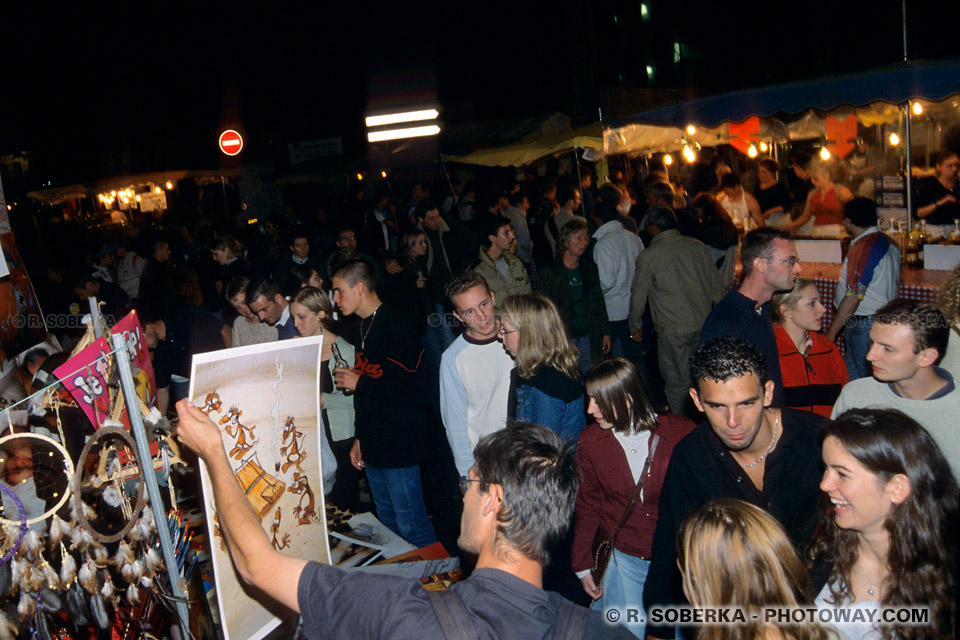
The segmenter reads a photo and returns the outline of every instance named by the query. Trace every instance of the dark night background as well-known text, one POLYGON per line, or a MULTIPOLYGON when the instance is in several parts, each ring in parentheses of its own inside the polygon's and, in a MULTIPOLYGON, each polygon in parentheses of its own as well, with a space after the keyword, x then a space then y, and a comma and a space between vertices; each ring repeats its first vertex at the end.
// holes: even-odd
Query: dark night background
MULTIPOLYGON (((32 187, 59 186, 121 174, 168 169, 217 168, 221 161, 215 140, 221 126, 239 125, 247 134, 247 160, 284 154, 287 142, 342 135, 347 154, 364 154, 363 115, 371 110, 437 103, 445 126, 557 112, 569 114, 575 125, 596 120, 603 88, 687 88, 701 95, 895 63, 903 58, 901 4, 898 0, 818 3, 644 1, 598 0, 594 2, 519 3, 518 2, 319 3, 308 6, 273 2, 200 7, 172 2, 153 7, 22 4, 0 10, 0 43, 5 53, 0 72, 0 155, 29 151, 32 187)), ((957 3, 919 0, 907 3, 911 59, 957 56, 957 3)))

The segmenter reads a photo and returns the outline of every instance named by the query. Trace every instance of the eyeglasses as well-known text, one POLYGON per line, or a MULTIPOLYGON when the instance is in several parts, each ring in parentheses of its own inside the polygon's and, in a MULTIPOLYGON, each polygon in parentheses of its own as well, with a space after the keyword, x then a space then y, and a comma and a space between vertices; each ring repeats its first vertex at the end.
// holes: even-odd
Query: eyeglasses
POLYGON ((784 259, 778 258, 768 257, 764 256, 763 259, 770 261, 775 261, 783 263, 789 267, 793 267, 799 262, 799 258, 795 257, 792 257, 784 259))
POLYGON ((501 319, 500 324, 500 326, 498 332, 498 336, 503 336, 509 334, 518 332, 518 330, 506 330, 501 319))
POLYGON ((480 482, 479 479, 470 478, 467 476, 461 476, 459 479, 459 486, 462 493, 464 496, 470 488, 470 483, 475 482, 480 482))

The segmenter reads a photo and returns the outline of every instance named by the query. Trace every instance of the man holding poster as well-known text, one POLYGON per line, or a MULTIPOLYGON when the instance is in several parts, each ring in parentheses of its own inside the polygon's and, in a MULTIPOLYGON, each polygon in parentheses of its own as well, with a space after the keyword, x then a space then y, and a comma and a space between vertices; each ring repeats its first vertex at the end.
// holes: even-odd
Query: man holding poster
POLYGON ((482 438, 474 452, 476 463, 460 484, 465 496, 459 544, 466 551, 479 555, 473 575, 441 594, 424 590, 419 583, 391 576, 345 571, 334 567, 284 555, 274 549, 233 474, 218 427, 187 399, 176 404, 180 419, 178 437, 205 461, 212 483, 220 527, 239 575, 271 598, 302 614, 310 638, 451 638, 451 626, 467 632, 472 625, 478 638, 633 638, 624 626, 606 623, 601 612, 591 612, 542 589, 542 569, 549 559, 547 547, 561 537, 569 525, 579 480, 572 449, 550 430, 536 425, 514 425, 482 438))

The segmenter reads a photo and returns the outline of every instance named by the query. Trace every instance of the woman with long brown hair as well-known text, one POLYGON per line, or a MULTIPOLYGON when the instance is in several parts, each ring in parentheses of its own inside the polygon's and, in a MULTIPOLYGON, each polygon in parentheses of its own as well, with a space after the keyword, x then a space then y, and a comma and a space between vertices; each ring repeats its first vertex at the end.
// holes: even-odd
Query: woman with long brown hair
MULTIPOLYGON (((589 415, 596 421, 581 432, 576 452, 576 459, 582 478, 576 502, 571 566, 580 579, 584 590, 595 602, 594 607, 606 611, 640 605, 652 552, 653 536, 659 513, 658 506, 661 487, 674 446, 695 427, 692 421, 680 415, 657 415, 650 404, 638 369, 625 358, 615 358, 597 363, 585 376, 589 415), (595 563, 591 553, 592 544, 599 535, 608 540, 617 530, 612 555, 601 583, 597 584, 591 570, 595 563), (626 515, 621 528, 616 530, 616 524, 626 515), (634 501, 633 493, 640 492, 634 501)), ((644 637, 644 624, 631 624, 624 615, 620 622, 640 638, 644 637)))
POLYGON ((820 487, 826 495, 817 532, 809 554, 815 573, 814 587, 818 608, 875 609, 879 607, 928 606, 931 624, 920 626, 875 625, 871 622, 839 626, 841 631, 853 639, 880 637, 886 639, 953 638, 955 630, 957 561, 956 552, 958 487, 955 475, 930 434, 912 419, 897 410, 861 409, 847 411, 824 427, 823 458, 826 468, 820 487))

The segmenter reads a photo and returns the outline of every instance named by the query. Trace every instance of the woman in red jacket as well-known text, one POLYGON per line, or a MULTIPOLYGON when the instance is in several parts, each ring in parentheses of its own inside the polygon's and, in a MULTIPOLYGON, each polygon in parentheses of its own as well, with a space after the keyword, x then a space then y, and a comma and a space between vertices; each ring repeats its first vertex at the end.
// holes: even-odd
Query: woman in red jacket
MULTIPOLYGON (((673 415, 657 416, 650 404, 635 366, 625 358, 614 358, 595 365, 586 375, 585 384, 589 402, 587 411, 596 421, 580 434, 575 456, 583 478, 576 501, 572 565, 588 595, 595 599, 594 607, 603 610, 617 608, 622 614, 627 606, 640 608, 658 514, 658 503, 663 480, 673 448, 696 425, 685 417, 673 415), (629 505, 637 484, 642 479, 642 490, 628 518, 617 535, 613 553, 601 585, 596 585, 590 571, 594 564, 592 545, 596 537, 609 538, 629 505)), ((620 621, 639 638, 644 638, 644 624, 628 624, 625 614, 620 621)))
POLYGON ((787 407, 805 410, 829 417, 842 388, 850 379, 846 365, 835 344, 820 333, 822 319, 827 309, 820 303, 819 292, 814 280, 798 277, 792 290, 775 294, 772 299, 772 314, 787 407))

